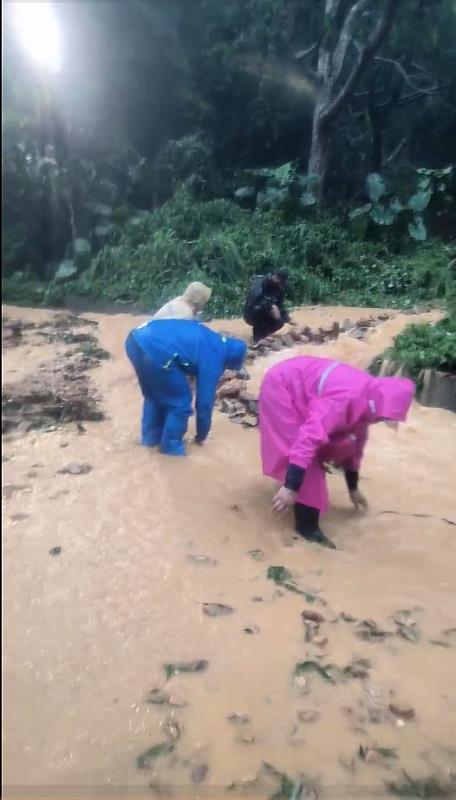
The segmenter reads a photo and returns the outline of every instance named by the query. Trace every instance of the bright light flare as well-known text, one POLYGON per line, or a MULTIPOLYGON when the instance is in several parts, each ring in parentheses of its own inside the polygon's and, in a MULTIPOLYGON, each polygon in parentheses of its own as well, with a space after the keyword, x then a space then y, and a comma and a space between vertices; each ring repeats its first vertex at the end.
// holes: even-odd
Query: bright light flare
POLYGON ((41 0, 32 1, 26 0, 16 0, 13 5, 14 15, 14 20, 18 35, 27 54, 40 66, 54 73, 58 72, 61 66, 61 44, 59 28, 52 4, 41 0))

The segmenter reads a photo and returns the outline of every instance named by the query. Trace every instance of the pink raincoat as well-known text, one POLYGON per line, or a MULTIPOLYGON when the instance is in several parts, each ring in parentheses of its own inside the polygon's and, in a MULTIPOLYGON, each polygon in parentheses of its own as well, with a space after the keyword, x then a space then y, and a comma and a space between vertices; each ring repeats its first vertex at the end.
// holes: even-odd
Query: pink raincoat
POLYGON ((323 512, 328 508, 328 500, 324 463, 333 462, 349 470, 359 470, 367 440, 369 425, 384 419, 399 421, 405 420, 413 399, 415 387, 411 380, 396 378, 376 378, 361 370, 330 359, 310 357, 298 357, 277 363, 265 375, 259 396, 259 409, 263 474, 284 483, 287 469, 290 463, 306 470, 304 481, 297 497, 298 502, 317 508, 323 512))

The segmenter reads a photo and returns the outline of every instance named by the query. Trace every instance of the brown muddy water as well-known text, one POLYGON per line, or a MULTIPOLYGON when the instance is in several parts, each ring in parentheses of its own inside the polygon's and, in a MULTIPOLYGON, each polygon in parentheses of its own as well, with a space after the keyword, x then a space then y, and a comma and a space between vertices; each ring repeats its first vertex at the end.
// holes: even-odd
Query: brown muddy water
MULTIPOLYGON (((190 448, 188 458, 173 460, 138 445, 141 398, 123 349, 125 337, 139 317, 97 315, 99 342, 114 358, 91 372, 107 416, 103 422, 88 423, 82 436, 73 424, 51 431, 8 437, 4 444, 4 483, 19 487, 4 498, 4 779, 6 796, 93 797, 173 796, 236 797, 243 791, 260 798, 272 794, 260 783, 249 785, 264 762, 316 789, 318 797, 372 797, 387 792, 386 782, 403 780, 403 769, 417 780, 431 775, 445 783, 456 771, 456 528, 439 518, 456 521, 456 414, 416 405, 397 434, 381 425, 373 429, 362 472, 362 487, 372 505, 367 516, 357 516, 348 503, 343 478, 329 475, 332 506, 322 525, 340 549, 331 551, 291 539, 291 518, 276 520, 268 512, 275 484, 261 476, 257 430, 244 430, 216 412, 211 437, 203 448, 190 448), (291 569, 299 586, 318 595, 314 604, 266 579, 271 564, 291 569), (336 666, 330 682, 314 671, 294 681, 295 664, 304 661, 336 666), (166 679, 163 664, 207 660, 207 669, 166 679), (393 636, 366 641, 357 636, 359 621, 371 619, 393 636), (138 769, 136 757, 163 741, 174 749, 151 760, 149 769, 138 769), (326 620, 306 638, 301 614, 305 608, 320 612, 326 620), (208 617, 202 603, 222 603, 235 609, 229 616, 208 617), (90 463, 92 472, 79 475, 58 473, 69 462, 90 463), (146 702, 154 688, 163 689, 178 706, 146 702), (342 671, 356 659, 369 660, 352 678, 342 671), (252 557, 251 550, 262 550, 263 561, 252 557), (235 713, 247 716, 245 721, 227 719, 235 713), (374 747, 393 749, 388 758, 374 747), (188 559, 203 554, 210 562, 188 559)), ((256 391, 267 366, 296 352, 329 355, 364 368, 412 318, 398 313, 359 341, 343 335, 337 341, 277 352, 250 365, 249 391, 256 391)), ((66 350, 30 339, 5 352, 3 380, 15 381, 66 350)), ((312 328, 364 315, 370 310, 338 308, 303 309, 294 316, 312 328)), ((4 308, 7 315, 37 322, 50 314, 44 311, 4 308)), ((221 321, 213 326, 247 336, 243 323, 221 321)))

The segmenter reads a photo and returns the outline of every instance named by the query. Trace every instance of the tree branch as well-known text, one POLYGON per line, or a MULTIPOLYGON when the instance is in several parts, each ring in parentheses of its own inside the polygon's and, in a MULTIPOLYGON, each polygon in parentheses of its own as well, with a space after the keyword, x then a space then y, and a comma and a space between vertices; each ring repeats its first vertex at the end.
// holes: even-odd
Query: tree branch
POLYGON ((298 51, 292 56, 296 60, 302 60, 308 57, 317 51, 320 43, 319 40, 306 49, 298 51))
POLYGON ((378 62, 385 63, 392 65, 399 73, 403 79, 405 83, 410 86, 413 90, 420 92, 424 94, 434 94, 435 88, 428 90, 418 86, 412 82, 412 80, 398 61, 388 58, 386 58, 377 56, 373 59, 378 62))
POLYGON ((385 161, 383 162, 382 167, 386 167, 391 165, 396 158, 400 155, 404 148, 407 142, 405 136, 394 149, 385 161))
POLYGON ((335 49, 333 59, 333 66, 332 83, 335 84, 341 73, 348 48, 352 40, 354 27, 356 21, 359 15, 369 4, 372 0, 357 0, 347 15, 341 30, 338 42, 335 49))
POLYGON ((384 10, 372 37, 362 49, 358 61, 341 90, 334 100, 329 105, 320 117, 320 124, 323 125, 327 124, 336 117, 351 94, 366 68, 392 27, 393 20, 399 5, 400 0, 386 0, 384 10))

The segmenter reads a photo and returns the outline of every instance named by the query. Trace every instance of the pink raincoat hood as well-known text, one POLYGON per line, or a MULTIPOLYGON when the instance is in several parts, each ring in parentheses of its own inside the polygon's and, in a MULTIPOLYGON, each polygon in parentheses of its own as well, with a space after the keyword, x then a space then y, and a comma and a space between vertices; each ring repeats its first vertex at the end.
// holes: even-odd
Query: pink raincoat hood
POLYGON ((405 421, 414 396, 415 386, 411 380, 391 377, 387 378, 374 378, 372 381, 372 387, 369 391, 369 405, 372 413, 376 421, 383 420, 389 420, 399 422, 405 421))

